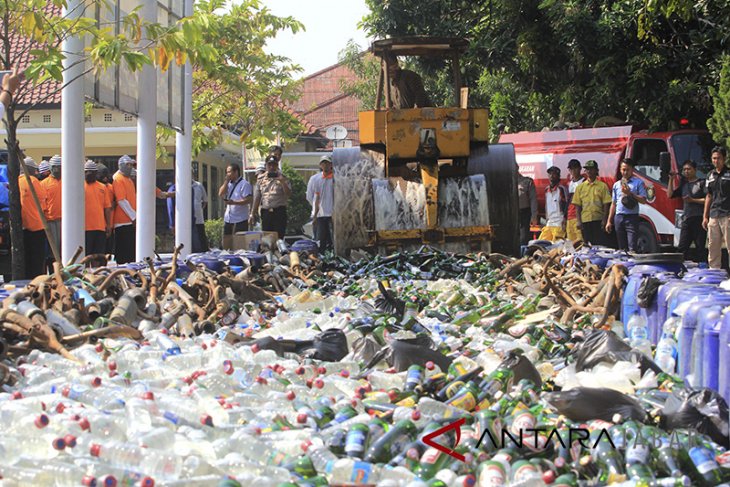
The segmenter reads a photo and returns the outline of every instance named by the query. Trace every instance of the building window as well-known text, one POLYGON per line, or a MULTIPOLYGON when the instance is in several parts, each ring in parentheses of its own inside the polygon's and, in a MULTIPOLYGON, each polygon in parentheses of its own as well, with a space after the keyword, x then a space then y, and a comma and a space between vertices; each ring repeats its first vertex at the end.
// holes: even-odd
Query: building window
POLYGON ((130 114, 125 114, 124 117, 125 122, 130 122, 134 120, 134 116, 130 114))
POLYGON ((21 120, 21 123, 26 123, 24 124, 30 123, 30 115, 27 114, 23 116, 21 120))
POLYGON ((43 123, 51 123, 51 115, 49 114, 44 114, 43 117, 43 123))
POLYGON ((105 113, 104 116, 104 121, 107 122, 112 122, 112 114, 110 113, 105 113))

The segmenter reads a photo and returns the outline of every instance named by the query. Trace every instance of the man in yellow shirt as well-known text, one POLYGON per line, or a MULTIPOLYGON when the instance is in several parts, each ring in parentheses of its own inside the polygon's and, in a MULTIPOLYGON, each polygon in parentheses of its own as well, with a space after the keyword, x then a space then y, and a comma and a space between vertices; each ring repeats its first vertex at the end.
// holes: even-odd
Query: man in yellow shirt
POLYGON ((589 160, 583 165, 588 178, 577 187, 572 202, 576 208, 578 229, 582 231, 583 240, 594 245, 601 245, 605 240, 604 230, 608 219, 610 205, 612 200, 608 187, 604 182, 597 179, 598 173, 598 166, 596 160, 589 160))
POLYGON ((112 186, 116 204, 113 215, 115 234, 115 257, 117 262, 121 264, 135 261, 136 249, 135 239, 136 203, 136 190, 131 176, 137 161, 124 154, 119 160, 119 170, 114 174, 112 186))
MULTIPOLYGON (((55 243, 60 251, 61 247, 61 231, 62 203, 61 164, 62 160, 60 155, 54 155, 49 161, 50 171, 50 175, 39 183, 45 188, 46 194, 46 206, 45 211, 49 229, 55 243)), ((46 255, 46 259, 49 264, 54 261, 53 254, 49 249, 46 255)))
MULTIPOLYGON (((22 170, 18 182, 20 197, 22 222, 24 237, 24 247, 26 274, 26 278, 31 279, 44 273, 44 260, 46 249, 46 238, 41 216, 34 202, 28 181, 22 170)), ((37 178, 38 165, 32 158, 28 157, 24 161, 27 169, 29 178, 34 188, 42 207, 42 211, 45 212, 45 203, 47 199, 45 189, 37 178)))

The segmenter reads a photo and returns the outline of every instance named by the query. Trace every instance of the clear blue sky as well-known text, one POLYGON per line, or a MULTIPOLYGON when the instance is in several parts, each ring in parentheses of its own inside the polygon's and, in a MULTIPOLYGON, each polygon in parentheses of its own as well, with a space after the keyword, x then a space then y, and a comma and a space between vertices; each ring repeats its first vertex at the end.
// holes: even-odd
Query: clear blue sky
POLYGON ((369 41, 363 31, 357 29, 357 24, 368 11, 364 0, 262 0, 264 4, 277 16, 292 16, 304 24, 306 30, 294 35, 290 33, 281 34, 269 43, 269 52, 287 56, 304 69, 303 76, 309 75, 338 62, 338 54, 345 46, 350 39, 354 40, 364 49, 369 47, 369 41))

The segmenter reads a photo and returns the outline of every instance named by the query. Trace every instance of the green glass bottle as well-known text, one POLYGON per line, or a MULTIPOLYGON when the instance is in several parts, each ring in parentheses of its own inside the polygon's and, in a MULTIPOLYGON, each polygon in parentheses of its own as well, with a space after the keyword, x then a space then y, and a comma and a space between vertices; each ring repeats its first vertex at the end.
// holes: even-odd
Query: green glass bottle
POLYGON ((469 381, 462 386, 457 393, 452 396, 446 403, 451 406, 457 407, 469 412, 474 410, 477 405, 477 400, 480 392, 477 386, 473 381, 469 381))
POLYGON ((638 429, 633 437, 629 442, 626 449, 625 458, 625 463, 627 476, 631 479, 650 480, 654 478, 653 472, 651 471, 650 464, 651 453, 650 446, 647 439, 645 439, 640 429, 638 429))
POLYGON ((327 446, 329 450, 338 455, 345 455, 345 449, 347 433, 347 429, 337 429, 327 441, 327 446))
POLYGON ((593 445, 593 449, 591 454, 595 464, 600 471, 599 477, 599 481, 609 483, 625 479, 625 471, 619 454, 604 435, 593 445))
POLYGON ((578 487, 578 480, 575 474, 571 473, 566 473, 557 477, 553 483, 551 487, 578 487))
POLYGON ((367 425, 358 423, 351 426, 347 432, 344 450, 347 456, 361 459, 366 449, 366 447, 369 430, 367 425))
POLYGON ((688 442, 688 454, 691 464, 692 470, 696 479, 708 486, 714 486, 723 483, 722 473, 720 468, 711 449, 706 446, 699 438, 699 434, 695 433, 689 435, 688 442))
POLYGON ((425 370, 422 366, 415 364, 409 367, 407 372, 404 390, 410 392, 417 390, 415 389, 420 389, 424 378, 424 374, 425 370))
POLYGON ((442 452, 434 448, 431 447, 426 449, 421 457, 418 468, 415 471, 416 476, 424 481, 432 478, 449 462, 449 456, 442 452))
POLYGON ((478 485, 483 486, 503 486, 508 485, 507 471, 504 464, 502 462, 494 460, 489 460, 479 464, 477 471, 478 485))
POLYGON ((414 423, 409 420, 402 420, 397 423, 385 434, 372 444, 365 455, 364 461, 372 463, 386 463, 394 456, 401 451, 403 447, 415 439, 417 433, 417 429, 414 423))

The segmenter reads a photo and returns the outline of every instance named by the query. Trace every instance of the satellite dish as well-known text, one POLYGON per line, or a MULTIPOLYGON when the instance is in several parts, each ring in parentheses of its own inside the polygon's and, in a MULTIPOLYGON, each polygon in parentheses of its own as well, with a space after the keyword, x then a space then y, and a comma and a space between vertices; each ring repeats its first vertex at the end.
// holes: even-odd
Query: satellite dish
POLYGON ((348 132, 344 126, 340 125, 334 125, 327 128, 325 134, 328 139, 333 140, 342 140, 347 136, 348 132))

